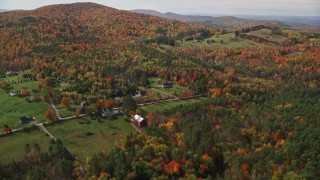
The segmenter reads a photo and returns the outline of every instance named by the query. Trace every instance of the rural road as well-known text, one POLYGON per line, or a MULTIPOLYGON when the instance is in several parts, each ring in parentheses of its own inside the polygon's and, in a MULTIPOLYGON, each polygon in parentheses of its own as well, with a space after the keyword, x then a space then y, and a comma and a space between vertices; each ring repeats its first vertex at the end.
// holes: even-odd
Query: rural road
POLYGON ((39 123, 35 125, 39 126, 46 134, 48 134, 50 138, 56 141, 56 139, 43 125, 43 123, 39 123))
POLYGON ((60 115, 56 107, 53 102, 52 98, 49 98, 51 107, 52 107, 55 112, 55 113, 59 120, 61 119, 60 115))
POLYGON ((133 123, 129 123, 140 133, 142 133, 142 131, 137 128, 133 123))

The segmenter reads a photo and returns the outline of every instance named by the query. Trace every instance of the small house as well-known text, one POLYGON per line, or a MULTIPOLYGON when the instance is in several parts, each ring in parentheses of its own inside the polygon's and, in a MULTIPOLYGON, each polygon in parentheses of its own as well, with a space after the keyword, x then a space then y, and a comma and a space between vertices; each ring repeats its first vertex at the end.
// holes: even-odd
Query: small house
POLYGON ((147 126, 147 120, 140 115, 140 113, 136 113, 136 114, 133 119, 134 124, 136 124, 140 127, 144 127, 147 126))
POLYGON ((81 107, 84 108, 85 108, 89 105, 86 100, 83 100, 81 103, 81 107))
POLYGON ((61 87, 64 87, 69 85, 69 83, 67 82, 62 81, 60 84, 61 87))
POLYGON ((162 84, 162 88, 171 88, 172 87, 172 83, 167 81, 162 84))
POLYGON ((7 71, 6 74, 8 76, 15 75, 19 74, 17 72, 13 71, 7 71))
POLYGON ((141 91, 137 91, 135 95, 132 97, 141 97, 142 96, 141 91))
POLYGON ((11 92, 9 93, 11 97, 18 95, 14 92, 11 92))
POLYGON ((112 114, 112 113, 113 112, 108 109, 104 110, 102 110, 101 113, 102 116, 104 117, 108 116, 112 114))
POLYGON ((113 114, 116 115, 120 114, 121 112, 119 108, 114 109, 116 108, 113 109, 113 114))
POLYGON ((82 100, 81 105, 81 113, 85 113, 86 112, 86 108, 90 105, 89 104, 86 100, 82 100))
POLYGON ((20 123, 23 124, 29 123, 36 120, 36 118, 34 117, 30 117, 24 116, 26 117, 21 117, 20 119, 20 123))
POLYGON ((101 113, 102 116, 104 117, 109 116, 113 116, 121 114, 120 113, 120 109, 118 108, 111 109, 111 110, 104 108, 101 113))

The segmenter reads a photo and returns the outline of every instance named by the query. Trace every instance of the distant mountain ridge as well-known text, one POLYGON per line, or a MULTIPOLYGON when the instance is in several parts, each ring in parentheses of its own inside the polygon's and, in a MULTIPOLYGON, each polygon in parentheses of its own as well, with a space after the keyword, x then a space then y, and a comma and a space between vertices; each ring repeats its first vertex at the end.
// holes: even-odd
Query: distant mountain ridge
POLYGON ((263 20, 277 20, 291 23, 308 24, 319 26, 320 26, 320 16, 281 16, 263 15, 238 15, 235 17, 246 19, 263 20))
POLYGON ((140 13, 145 14, 147 14, 164 18, 176 20, 188 22, 203 22, 208 20, 212 18, 211 16, 200 16, 186 15, 182 15, 169 12, 165 13, 157 12, 159 11, 149 10, 138 9, 136 10, 132 10, 132 12, 140 13))
POLYGON ((11 11, 9 9, 0 9, 0 13, 1 12, 11 11))
POLYGON ((181 21, 192 23, 205 25, 210 26, 214 26, 222 28, 242 28, 261 25, 270 26, 276 26, 281 28, 296 29, 301 29, 318 28, 318 26, 310 24, 293 23, 284 21, 274 20, 263 20, 236 18, 238 17, 228 16, 215 17, 209 16, 187 15, 182 15, 169 12, 165 13, 162 13, 157 11, 151 10, 138 9, 136 10, 132 10, 132 12, 147 14, 164 18, 181 21))

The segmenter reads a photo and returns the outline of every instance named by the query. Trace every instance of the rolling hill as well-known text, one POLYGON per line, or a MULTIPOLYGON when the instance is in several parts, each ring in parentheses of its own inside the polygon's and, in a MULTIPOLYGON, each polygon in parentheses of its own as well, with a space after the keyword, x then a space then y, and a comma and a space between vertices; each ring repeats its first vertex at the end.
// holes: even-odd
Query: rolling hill
POLYGON ((224 16, 218 17, 204 16, 182 15, 169 12, 165 13, 162 13, 157 11, 149 10, 144 10, 140 9, 138 10, 133 10, 133 12, 152 15, 169 19, 177 20, 187 22, 209 26, 215 26, 221 28, 241 28, 257 26, 261 25, 270 26, 274 26, 282 28, 293 29, 299 29, 316 28, 317 26, 309 24, 290 23, 285 21, 273 20, 264 20, 244 19, 231 16, 224 16))
POLYGON ((101 59, 106 60, 120 58, 121 52, 126 50, 130 44, 137 44, 146 39, 156 38, 160 36, 165 36, 175 37, 180 33, 187 31, 196 31, 206 28, 199 25, 189 24, 148 15, 134 13, 120 10, 92 3, 74 3, 76 4, 56 5, 51 5, 28 11, 23 10, 4 12, 0 14, 0 57, 2 57, 0 61, 0 71, 4 71, 10 68, 29 66, 29 62, 35 59, 50 59, 54 57, 56 59, 77 59, 81 57, 85 59, 101 59))

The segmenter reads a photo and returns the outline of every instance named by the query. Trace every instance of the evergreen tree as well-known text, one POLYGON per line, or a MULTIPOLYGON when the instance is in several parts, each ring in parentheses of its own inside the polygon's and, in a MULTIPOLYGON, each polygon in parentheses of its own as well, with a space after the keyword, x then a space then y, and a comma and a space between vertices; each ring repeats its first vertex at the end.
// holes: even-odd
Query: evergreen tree
POLYGON ((123 103, 122 107, 124 112, 133 111, 135 111, 137 109, 137 105, 136 102, 131 95, 128 95, 123 98, 123 103))

